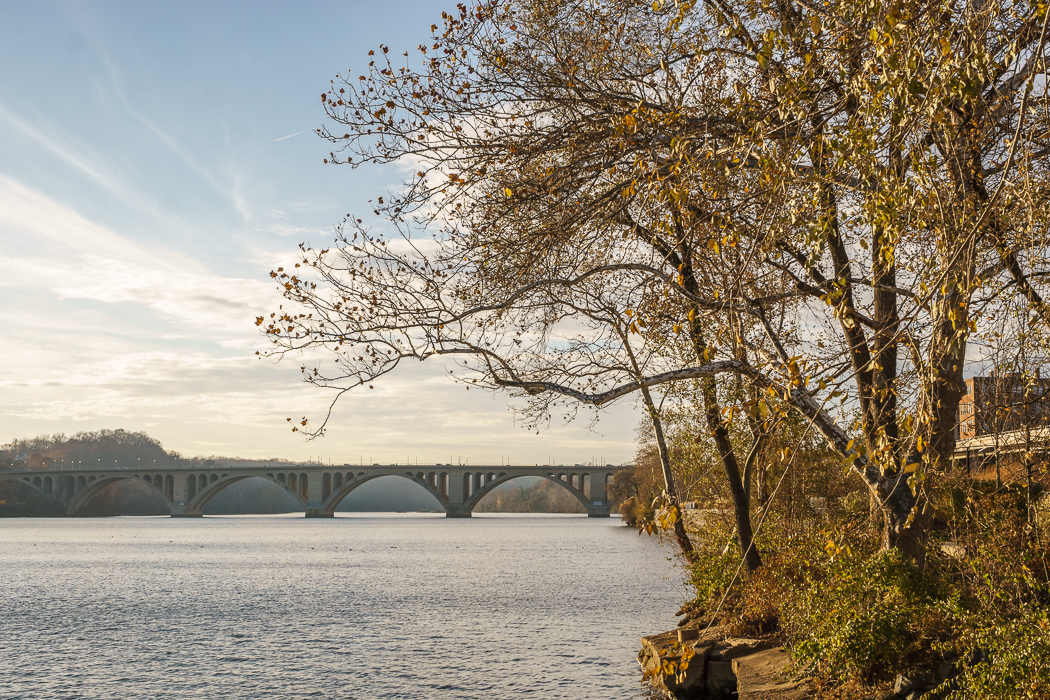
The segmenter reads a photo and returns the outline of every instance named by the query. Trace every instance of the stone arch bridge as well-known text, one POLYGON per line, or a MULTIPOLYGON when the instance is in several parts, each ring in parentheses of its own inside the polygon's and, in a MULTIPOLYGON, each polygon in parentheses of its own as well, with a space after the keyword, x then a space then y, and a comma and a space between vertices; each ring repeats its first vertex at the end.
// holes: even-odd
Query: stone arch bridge
POLYGON ((397 476, 421 485, 437 499, 449 517, 470 517, 476 504, 501 483, 523 476, 543 477, 560 485, 585 506, 590 517, 609 517, 608 485, 618 466, 535 467, 501 466, 404 465, 343 466, 287 465, 268 467, 154 467, 146 469, 106 468, 0 472, 0 482, 15 482, 38 492, 67 515, 77 517, 104 487, 122 480, 136 480, 157 490, 169 505, 171 517, 200 517, 209 500, 233 483, 251 477, 260 477, 272 481, 295 497, 308 517, 333 517, 338 504, 359 486, 373 479, 386 476, 397 476))

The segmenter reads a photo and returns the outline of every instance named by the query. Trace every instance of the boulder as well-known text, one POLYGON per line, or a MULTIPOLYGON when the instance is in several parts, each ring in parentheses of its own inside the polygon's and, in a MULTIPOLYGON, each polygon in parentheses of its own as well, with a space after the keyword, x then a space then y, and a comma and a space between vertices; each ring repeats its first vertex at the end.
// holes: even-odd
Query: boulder
POLYGON ((730 661, 709 660, 707 664, 706 683, 709 698, 729 698, 735 694, 737 687, 737 679, 730 661))
POLYGON ((781 647, 773 647, 747 654, 732 660, 733 670, 737 679, 738 700, 799 700, 808 696, 808 691, 803 682, 790 678, 791 662, 790 655, 781 647))
POLYGON ((752 654, 759 651, 780 647, 780 641, 773 639, 758 639, 729 637, 719 642, 714 652, 714 659, 730 661, 733 659, 752 654))
POLYGON ((638 660, 653 690, 665 696, 685 700, 703 700, 708 698, 707 683, 707 661, 720 631, 706 634, 695 640, 683 643, 678 642, 678 629, 660 634, 643 637, 638 660), (681 664, 683 651, 687 648, 694 652, 684 672, 665 676, 662 670, 665 662, 676 668, 681 664))
POLYGON ((894 692, 898 695, 904 697, 908 697, 913 693, 923 694, 923 691, 930 689, 935 685, 934 675, 927 670, 919 669, 906 674, 898 674, 895 679, 894 692))
POLYGON ((639 661, 655 695, 684 700, 721 700, 731 698, 746 700, 797 700, 808 697, 808 687, 803 683, 786 677, 791 668, 789 655, 776 640, 725 637, 726 627, 713 627, 707 630, 701 629, 695 641, 679 642, 679 629, 643 638, 639 661), (667 675, 662 672, 666 660, 673 669, 680 663, 682 652, 687 646, 695 652, 684 673, 667 675))

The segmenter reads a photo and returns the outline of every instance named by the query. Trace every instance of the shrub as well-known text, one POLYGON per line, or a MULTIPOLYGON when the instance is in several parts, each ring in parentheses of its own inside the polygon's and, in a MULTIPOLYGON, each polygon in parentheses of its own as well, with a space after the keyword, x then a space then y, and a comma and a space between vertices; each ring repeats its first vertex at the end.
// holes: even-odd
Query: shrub
POLYGON ((795 641, 794 652, 797 661, 823 677, 839 680, 873 681, 924 663, 935 643, 948 638, 953 631, 957 617, 954 603, 945 597, 933 577, 923 575, 895 552, 884 552, 868 557, 840 551, 824 567, 825 581, 814 580, 797 593, 783 621, 786 630, 795 641))
POLYGON ((976 630, 973 641, 976 650, 975 661, 968 666, 956 683, 960 690, 951 697, 961 700, 1036 700, 1050 697, 1050 621, 1046 610, 1029 612, 1024 617, 976 630))
MULTIPOLYGON (((837 520, 772 517, 763 524, 756 541, 765 565, 751 575, 740 570, 731 527, 712 518, 694 540, 701 556, 689 571, 698 596, 693 606, 729 625, 732 634, 751 637, 778 634, 791 648, 797 665, 813 674, 820 686, 858 695, 872 692, 859 686, 889 682, 898 673, 944 670, 943 661, 957 662, 961 675, 950 681, 951 693, 936 696, 965 699, 1050 698, 1050 545, 1028 522, 1024 494, 1014 489, 988 490, 985 486, 963 483, 940 489, 936 503, 939 525, 931 534, 925 571, 921 572, 896 552, 879 552, 880 534, 871 520, 847 516, 837 520)), ((843 510, 861 516, 864 503, 858 498, 843 510)))

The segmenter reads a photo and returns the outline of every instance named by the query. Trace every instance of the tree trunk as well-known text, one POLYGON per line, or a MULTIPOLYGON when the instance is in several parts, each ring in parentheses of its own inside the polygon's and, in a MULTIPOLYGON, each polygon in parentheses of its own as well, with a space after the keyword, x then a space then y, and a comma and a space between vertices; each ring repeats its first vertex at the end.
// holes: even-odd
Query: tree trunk
POLYGON ((681 502, 672 470, 668 451, 660 417, 647 387, 643 387, 641 391, 656 437, 663 479, 668 502, 668 508, 674 509, 676 515, 672 528, 677 543, 682 553, 690 563, 694 563, 696 559, 696 554, 691 541, 685 528, 681 508, 681 502))
POLYGON ((750 500, 746 491, 725 423, 721 419, 719 414, 715 382, 712 378, 701 379, 704 401, 704 410, 707 423, 712 435, 724 469, 733 502, 739 547, 748 571, 752 572, 761 567, 762 563, 759 553, 754 545, 750 511, 750 500))
POLYGON ((922 572, 925 567, 929 515, 924 503, 920 504, 908 485, 906 473, 891 479, 887 479, 884 485, 886 492, 880 495, 884 520, 882 543, 882 550, 896 549, 914 564, 922 572))
POLYGON ((767 482, 768 472, 768 466, 764 464, 757 469, 757 489, 756 496, 759 507, 763 509, 768 505, 769 498, 767 482))
MULTIPOLYGON (((726 423, 722 421, 715 380, 709 376, 700 380, 702 392, 704 417, 722 463, 733 502, 739 547, 749 573, 757 570, 762 564, 761 558, 754 544, 750 512, 750 497, 745 489, 741 473, 729 435, 726 423)), ((706 352, 706 345, 700 332, 699 322, 700 314, 695 314, 695 319, 690 325, 691 337, 697 357, 703 360, 706 352)))

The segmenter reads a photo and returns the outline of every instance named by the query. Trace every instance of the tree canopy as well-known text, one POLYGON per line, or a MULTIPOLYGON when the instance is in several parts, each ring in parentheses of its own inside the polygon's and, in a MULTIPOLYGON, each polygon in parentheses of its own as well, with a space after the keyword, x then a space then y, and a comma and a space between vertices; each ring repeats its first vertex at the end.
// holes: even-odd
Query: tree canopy
POLYGON ((1046 6, 1006 0, 987 2, 675 2, 514 0, 460 5, 410 57, 381 45, 364 75, 338 75, 321 98, 330 122, 322 133, 333 145, 328 161, 353 165, 397 164, 414 172, 402 189, 374 200, 377 230, 350 216, 330 249, 304 247, 298 269, 273 271, 290 304, 259 320, 279 351, 321 349, 335 356, 303 370, 306 380, 341 392, 376 381, 408 358, 457 357, 462 381, 525 396, 537 421, 558 401, 600 406, 640 391, 651 414, 659 411, 649 392, 688 382, 699 388, 704 419, 732 483, 749 448, 730 437, 732 421, 747 420, 756 441, 769 414, 788 410, 802 416, 879 499, 885 516, 884 546, 900 548, 921 563, 924 550, 924 479, 951 461, 969 339, 1008 307, 1046 326, 1047 188, 1050 122, 1045 91, 1046 6), (717 388, 730 376, 745 383, 732 400, 717 388))

